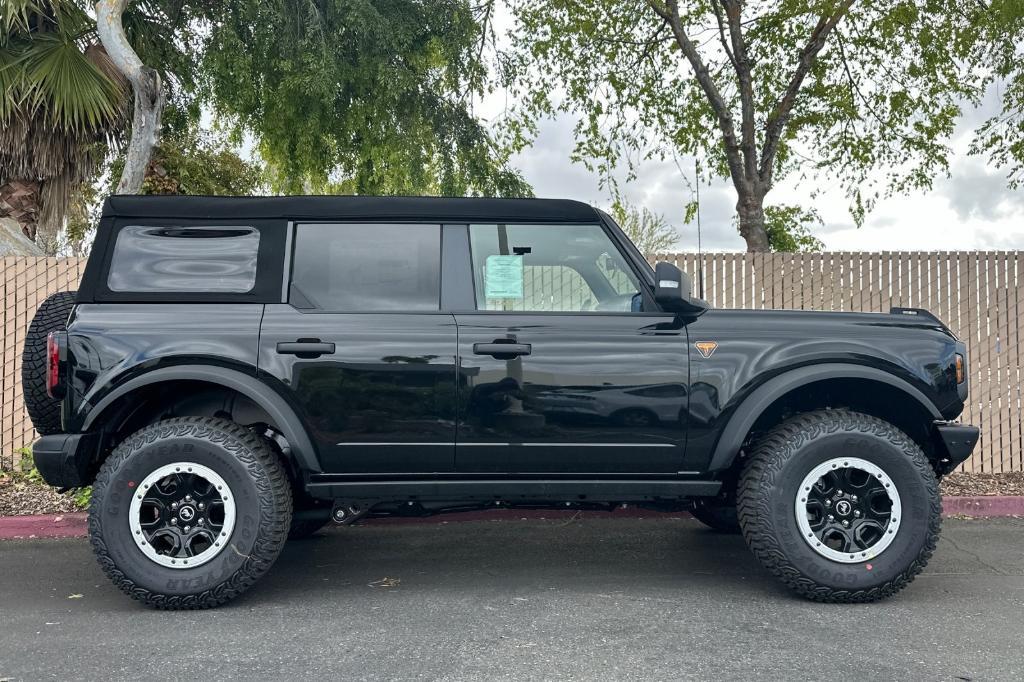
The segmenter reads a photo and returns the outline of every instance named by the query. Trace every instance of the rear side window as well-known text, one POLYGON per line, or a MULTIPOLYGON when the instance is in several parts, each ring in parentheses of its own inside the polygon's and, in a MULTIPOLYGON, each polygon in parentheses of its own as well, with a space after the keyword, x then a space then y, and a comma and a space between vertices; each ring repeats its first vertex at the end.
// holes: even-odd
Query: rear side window
POLYGON ((301 224, 296 229, 291 302, 298 307, 336 312, 415 311, 439 311, 441 225, 383 224, 301 224))
POLYGON ((249 293, 255 286, 260 235, 256 228, 243 226, 217 227, 159 227, 127 225, 118 232, 106 285, 113 292, 152 293, 174 292, 231 293, 249 293))

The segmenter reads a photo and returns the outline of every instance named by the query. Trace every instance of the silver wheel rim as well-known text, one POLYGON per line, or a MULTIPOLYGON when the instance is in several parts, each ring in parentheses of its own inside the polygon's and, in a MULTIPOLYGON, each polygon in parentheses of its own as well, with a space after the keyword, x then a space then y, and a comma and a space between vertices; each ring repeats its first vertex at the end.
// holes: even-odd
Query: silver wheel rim
POLYGON ((132 536, 138 548, 150 560, 162 566, 174 569, 187 569, 203 565, 219 555, 231 538, 236 518, 234 495, 222 477, 208 467, 193 462, 176 462, 159 468, 147 476, 136 488, 129 511, 129 524, 132 536))
POLYGON ((902 517, 900 496, 890 477, 877 465, 861 458, 846 457, 831 459, 820 464, 810 471, 801 483, 795 499, 795 516, 803 539, 818 554, 838 563, 855 563, 870 560, 881 554, 895 539, 902 517))

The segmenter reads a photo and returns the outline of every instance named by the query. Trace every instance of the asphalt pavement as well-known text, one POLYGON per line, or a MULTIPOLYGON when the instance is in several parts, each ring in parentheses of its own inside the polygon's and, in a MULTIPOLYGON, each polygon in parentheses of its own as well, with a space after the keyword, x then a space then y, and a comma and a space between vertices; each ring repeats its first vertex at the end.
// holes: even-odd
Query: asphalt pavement
POLYGON ((1024 519, 946 520, 938 551, 924 574, 896 598, 870 605, 821 605, 795 598, 758 566, 739 537, 718 535, 687 518, 534 519, 370 525, 331 529, 309 540, 290 543, 269 575, 243 597, 218 610, 199 612, 152 611, 123 596, 101 574, 84 539, 0 541, 0 680, 161 678, 189 680, 262 679, 587 679, 844 679, 1007 680, 1024 678, 1024 519))

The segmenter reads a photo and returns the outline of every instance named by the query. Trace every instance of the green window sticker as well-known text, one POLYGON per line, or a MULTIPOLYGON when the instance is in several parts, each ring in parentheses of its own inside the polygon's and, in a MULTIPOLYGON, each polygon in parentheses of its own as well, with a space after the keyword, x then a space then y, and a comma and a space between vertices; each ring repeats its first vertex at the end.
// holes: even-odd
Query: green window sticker
POLYGON ((491 255, 486 258, 484 273, 485 298, 524 299, 524 282, 523 257, 518 255, 491 255))

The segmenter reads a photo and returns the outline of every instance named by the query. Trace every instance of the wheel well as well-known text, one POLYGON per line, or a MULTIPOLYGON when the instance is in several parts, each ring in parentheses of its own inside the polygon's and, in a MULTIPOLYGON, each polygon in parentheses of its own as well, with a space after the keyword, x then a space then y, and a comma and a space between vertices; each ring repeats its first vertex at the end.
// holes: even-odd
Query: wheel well
POLYGON ((923 451, 931 461, 935 458, 934 444, 931 438, 930 430, 934 417, 917 399, 899 388, 880 381, 858 378, 836 378, 817 381, 797 387, 777 398, 758 417, 744 438, 741 451, 723 477, 727 481, 736 482, 742 463, 743 455, 758 438, 778 424, 796 414, 825 408, 838 409, 847 409, 875 416, 892 424, 908 435, 923 451))
POLYGON ((171 380, 143 386, 120 397, 108 406, 94 420, 102 435, 100 451, 92 469, 93 476, 111 451, 131 434, 148 425, 164 419, 191 416, 224 418, 246 427, 254 427, 272 434, 271 439, 294 486, 301 479, 296 462, 290 455, 290 447, 277 424, 261 406, 241 392, 215 383, 196 380, 171 380))

